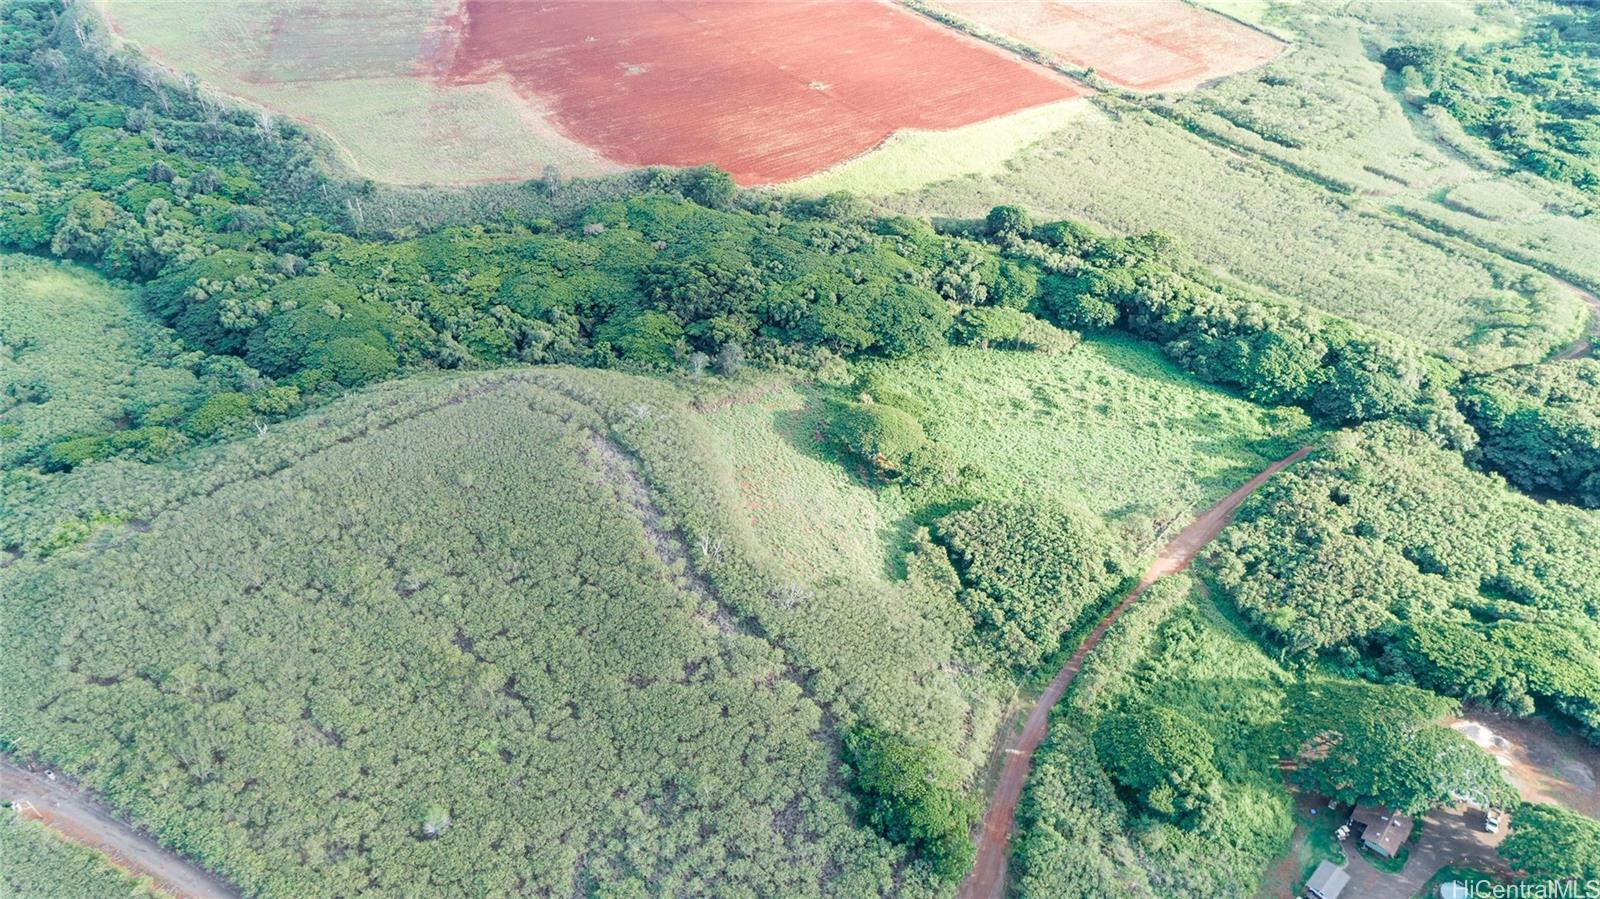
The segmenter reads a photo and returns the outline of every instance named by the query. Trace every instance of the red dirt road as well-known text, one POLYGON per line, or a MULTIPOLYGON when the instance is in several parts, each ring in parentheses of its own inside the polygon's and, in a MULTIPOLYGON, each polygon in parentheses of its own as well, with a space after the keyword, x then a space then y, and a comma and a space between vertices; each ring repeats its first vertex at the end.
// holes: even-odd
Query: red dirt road
POLYGON ((791 180, 857 156, 900 129, 950 129, 1023 109, 1090 93, 1088 88, 885 2, 874 0, 786 0, 780 3, 733 0, 544 0, 464 0, 465 30, 449 58, 448 80, 470 83, 508 74, 518 90, 547 108, 560 131, 625 166, 719 164, 743 185, 791 180))
POLYGON ((1275 473, 1307 456, 1314 447, 1306 446, 1275 462, 1207 510, 1164 545, 1133 590, 1098 623, 1037 699, 1015 744, 1005 749, 1005 762, 979 831, 977 862, 957 895, 962 899, 1001 899, 1004 891, 1015 810, 1030 769, 1032 756, 1046 735, 1049 714, 1081 668, 1087 655, 1098 645, 1108 628, 1158 579, 1185 570, 1201 548, 1213 540, 1228 523, 1237 507, 1275 473))
POLYGON ((1205 82, 1257 66, 1277 56, 1286 45, 1271 36, 1217 14, 1178 0, 932 0, 933 4, 993 32, 1000 33, 1051 54, 1072 67, 1092 70, 1116 86, 1137 90, 1189 90, 1205 82))
POLYGON ((69 840, 103 853, 111 864, 138 877, 149 878, 162 893, 180 899, 237 899, 239 894, 212 875, 134 829, 88 795, 66 781, 18 766, 8 758, 0 755, 0 800, 11 803, 18 815, 40 821, 69 840))

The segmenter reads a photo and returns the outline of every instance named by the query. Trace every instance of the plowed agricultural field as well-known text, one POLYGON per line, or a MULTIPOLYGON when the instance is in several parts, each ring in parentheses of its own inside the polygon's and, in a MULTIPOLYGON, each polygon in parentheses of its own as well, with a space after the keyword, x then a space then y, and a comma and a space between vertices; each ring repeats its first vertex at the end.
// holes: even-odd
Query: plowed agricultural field
POLYGON ((1086 93, 1084 87, 892 5, 874 0, 787 0, 783 2, 743 2, 739 0, 545 0, 466 0, 461 34, 449 62, 448 77, 463 84, 509 76, 517 91, 545 110, 561 133, 623 165, 716 163, 744 184, 778 182, 813 173, 862 153, 899 129, 948 129, 1086 93))
POLYGON ((1177 0, 936 0, 935 5, 987 30, 999 33, 1051 54, 1070 65, 1094 71, 1112 84, 1135 90, 1187 90, 1209 80, 1254 67, 1275 57, 1285 46, 1272 37, 1227 18, 1177 0))

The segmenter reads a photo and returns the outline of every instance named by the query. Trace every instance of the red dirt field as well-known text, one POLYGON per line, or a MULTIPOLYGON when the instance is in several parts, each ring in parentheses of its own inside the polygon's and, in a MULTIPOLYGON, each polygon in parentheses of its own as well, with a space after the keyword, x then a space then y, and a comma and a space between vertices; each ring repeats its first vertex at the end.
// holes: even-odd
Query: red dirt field
POLYGON ((1227 18, 1177 0, 934 0, 935 5, 969 22, 1047 52, 1073 67, 1091 69, 1109 82, 1135 91, 1189 90, 1209 80, 1252 68, 1274 58, 1285 46, 1275 38, 1227 18))
POLYGON ((784 181, 810 174, 865 152, 899 129, 949 129, 1090 92, 1085 87, 887 3, 874 0, 787 0, 778 3, 737 0, 543 0, 464 0, 465 28, 448 59, 447 79, 466 83, 509 74, 517 90, 547 109, 560 131, 623 165, 720 165, 742 185, 784 181))

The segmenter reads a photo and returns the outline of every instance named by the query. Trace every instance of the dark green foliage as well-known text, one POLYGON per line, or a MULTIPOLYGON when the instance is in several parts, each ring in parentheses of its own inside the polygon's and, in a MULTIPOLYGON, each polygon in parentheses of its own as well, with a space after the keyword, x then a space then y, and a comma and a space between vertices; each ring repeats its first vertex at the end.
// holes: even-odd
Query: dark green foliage
POLYGON ((852 772, 852 786, 861 799, 863 815, 878 832, 894 842, 913 846, 920 861, 928 865, 938 878, 950 884, 959 881, 970 868, 976 851, 968 836, 980 810, 977 801, 966 794, 952 756, 938 746, 865 726, 851 730, 845 737, 845 756, 852 772))
POLYGON ((1481 804, 1502 805, 1515 799, 1515 793, 1502 777, 1497 761, 1462 735, 1439 722, 1442 717, 1456 710, 1453 704, 1419 691, 1329 683, 1297 696, 1293 732, 1300 741, 1293 778, 1303 787, 1346 803, 1379 803, 1412 815, 1468 797, 1481 804))
POLYGON ((1019 236, 1030 230, 1031 224, 1027 212, 1020 207, 1012 205, 994 206, 987 214, 985 221, 986 230, 989 235, 998 237, 1019 236))
POLYGON ((1326 654, 1367 674, 1402 674, 1450 694, 1495 701, 1525 713, 1529 698, 1550 703, 1592 729, 1600 725, 1600 678, 1593 676, 1597 661, 1584 642, 1600 600, 1600 547, 1592 538, 1596 525, 1591 515, 1533 502, 1465 466, 1459 455, 1438 449, 1414 430, 1384 423, 1337 435, 1327 450, 1274 479, 1242 508, 1216 551, 1219 582, 1229 597, 1262 632, 1292 655, 1326 654))
POLYGON ((1576 881, 1580 884, 1600 882, 1600 822, 1560 807, 1541 804, 1522 803, 1512 812, 1510 833, 1498 848, 1500 855, 1532 881, 1576 881))
POLYGON ((1059 649, 1062 635, 1119 583, 1119 564, 1113 542, 1100 522, 1082 513, 1052 507, 994 502, 988 502, 938 518, 930 531, 935 542, 948 556, 961 582, 956 599, 968 618, 971 637, 984 659, 1002 668, 1029 670, 1059 649))
POLYGON ((1461 390, 1461 408, 1481 438, 1473 460, 1498 472, 1523 491, 1558 497, 1592 508, 1600 507, 1600 360, 1579 359, 1508 370, 1471 380, 1461 390))
POLYGON ((1222 778, 1213 760, 1214 748, 1210 738, 1193 720, 1187 719, 1171 708, 1157 705, 1128 706, 1102 718, 1094 731, 1094 741, 1107 772, 1121 786, 1133 792, 1143 809, 1153 814, 1177 821, 1191 821, 1208 813, 1219 799, 1218 781, 1222 778))
POLYGON ((1095 744, 1062 716, 1052 721, 1046 740, 1035 754, 1026 789, 1017 809, 1017 833, 1015 839, 1016 895, 1030 899, 1098 899, 1109 896, 1154 899, 1150 876, 1140 867, 1133 839, 1128 833, 1128 815, 1106 774, 1096 762, 1095 744))
POLYGON ((986 348, 1019 349, 1051 353, 1068 351, 1082 339, 1077 332, 1065 331, 1026 312, 1002 306, 968 308, 958 317, 952 330, 952 336, 956 342, 986 348))
POLYGON ((1445 366, 1429 367, 1418 347, 1309 310, 1261 301, 1217 280, 1194 264, 1171 238, 1157 232, 1123 239, 1104 239, 1079 226, 1062 223, 1035 228, 1032 239, 1013 243, 1011 252, 1038 262, 1051 272, 1043 279, 1035 308, 1064 328, 1100 329, 1119 325, 1136 335, 1160 343, 1169 356, 1204 379, 1238 388, 1257 402, 1299 405, 1328 422, 1345 423, 1407 414, 1426 419, 1423 409, 1451 401, 1442 391, 1453 375, 1445 366))

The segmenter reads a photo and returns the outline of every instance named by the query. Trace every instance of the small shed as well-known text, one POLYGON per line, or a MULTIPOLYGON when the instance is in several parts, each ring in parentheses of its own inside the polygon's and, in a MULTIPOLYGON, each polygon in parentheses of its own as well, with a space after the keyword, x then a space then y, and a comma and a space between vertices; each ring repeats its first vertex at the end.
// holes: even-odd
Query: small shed
POLYGON ((1386 858, 1393 858, 1412 834, 1415 824, 1411 816, 1396 812, 1383 806, 1359 805, 1354 808, 1350 822, 1353 828, 1360 828, 1357 834, 1367 848, 1386 858))
POLYGON ((1350 880, 1350 876, 1343 868, 1328 861, 1322 861, 1308 880, 1306 888, 1309 895, 1315 899, 1338 899, 1350 880))

